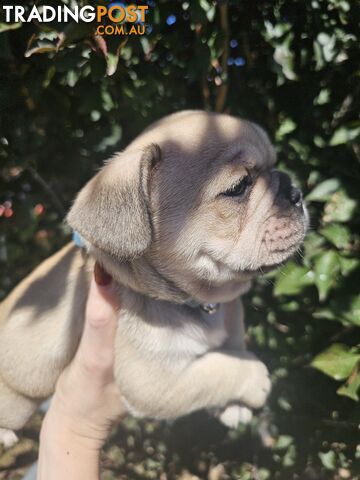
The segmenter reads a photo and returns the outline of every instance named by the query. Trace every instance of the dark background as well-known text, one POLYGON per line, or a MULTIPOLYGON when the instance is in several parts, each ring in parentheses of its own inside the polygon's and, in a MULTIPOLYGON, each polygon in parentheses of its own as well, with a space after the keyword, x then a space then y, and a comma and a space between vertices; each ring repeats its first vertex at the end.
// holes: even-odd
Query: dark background
MULTIPOLYGON (((0 23, 0 299, 38 263, 70 239, 70 233, 61 221, 75 194, 110 154, 125 147, 142 129, 163 115, 189 107, 223 111, 256 121, 267 130, 275 144, 281 168, 290 172, 305 192, 312 223, 302 255, 292 260, 277 273, 259 280, 246 299, 249 346, 270 366, 274 387, 268 406, 249 427, 230 432, 202 412, 170 424, 127 419, 113 434, 104 452, 103 479, 160 479, 326 479, 359 478, 355 463, 358 434, 359 340, 360 308, 359 285, 359 182, 360 178, 358 100, 359 95, 358 2, 347 0, 250 0, 213 3, 209 0, 149 2, 148 33, 141 37, 94 37, 94 25, 28 23, 21 25, 0 23)), ((36 456, 39 414, 24 431, 21 442, 0 457, 0 479, 18 479, 36 456)))

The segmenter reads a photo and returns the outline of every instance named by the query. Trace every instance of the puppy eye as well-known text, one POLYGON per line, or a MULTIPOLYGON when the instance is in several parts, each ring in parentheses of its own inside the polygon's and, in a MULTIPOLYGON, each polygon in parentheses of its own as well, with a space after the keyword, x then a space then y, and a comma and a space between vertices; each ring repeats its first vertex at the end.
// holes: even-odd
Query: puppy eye
POLYGON ((232 187, 223 193, 223 195, 231 197, 243 197, 246 192, 251 185, 252 184, 252 180, 250 176, 250 175, 247 176, 241 179, 241 181, 236 184, 232 187))

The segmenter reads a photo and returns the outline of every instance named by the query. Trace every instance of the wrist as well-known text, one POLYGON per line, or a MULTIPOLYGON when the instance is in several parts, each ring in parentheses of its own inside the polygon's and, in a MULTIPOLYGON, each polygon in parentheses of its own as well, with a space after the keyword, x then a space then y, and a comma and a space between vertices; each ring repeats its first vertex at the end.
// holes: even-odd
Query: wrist
POLYGON ((102 443, 82 433, 81 429, 75 428, 70 420, 46 414, 40 433, 40 444, 38 470, 37 480, 62 480, 65 478, 68 480, 77 480, 84 477, 88 480, 99 480, 100 451, 102 443))
POLYGON ((101 428, 92 424, 84 418, 76 418, 54 408, 50 408, 43 421, 40 433, 40 441, 45 440, 49 445, 56 444, 54 445, 70 443, 78 450, 89 451, 93 453, 96 451, 100 451, 107 437, 107 433, 101 428))

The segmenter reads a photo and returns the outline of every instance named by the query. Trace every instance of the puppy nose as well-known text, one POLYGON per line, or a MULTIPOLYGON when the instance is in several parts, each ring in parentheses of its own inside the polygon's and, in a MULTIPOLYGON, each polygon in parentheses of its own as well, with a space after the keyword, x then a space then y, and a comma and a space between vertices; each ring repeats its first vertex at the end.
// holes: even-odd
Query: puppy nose
POLYGON ((286 173, 282 172, 277 172, 279 179, 279 192, 281 196, 290 202, 293 206, 300 207, 302 204, 302 195, 301 190, 296 187, 291 183, 291 179, 286 173))
POLYGON ((291 188, 290 196, 290 200, 292 204, 298 207, 301 206, 302 202, 302 192, 296 187, 292 185, 291 188))

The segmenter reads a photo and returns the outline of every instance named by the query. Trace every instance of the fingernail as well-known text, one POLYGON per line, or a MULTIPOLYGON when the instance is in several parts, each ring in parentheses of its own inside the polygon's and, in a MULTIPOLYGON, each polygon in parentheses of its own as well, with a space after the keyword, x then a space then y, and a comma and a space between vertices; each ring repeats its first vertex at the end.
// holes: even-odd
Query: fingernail
POLYGON ((95 282, 100 286, 106 286, 110 284, 112 280, 112 279, 111 275, 106 272, 97 261, 95 264, 94 270, 94 274, 95 282))

